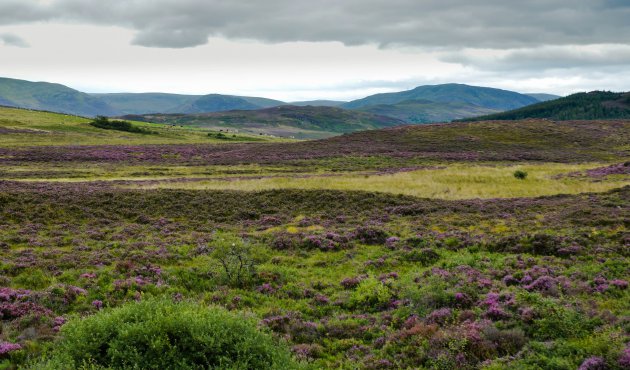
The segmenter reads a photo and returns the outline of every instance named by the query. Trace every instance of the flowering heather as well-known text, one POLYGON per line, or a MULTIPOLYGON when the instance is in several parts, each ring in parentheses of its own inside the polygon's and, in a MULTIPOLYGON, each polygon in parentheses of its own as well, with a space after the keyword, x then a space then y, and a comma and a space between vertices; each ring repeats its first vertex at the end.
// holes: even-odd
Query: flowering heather
POLYGON ((576 369, 590 356, 605 358, 609 367, 622 366, 629 338, 626 333, 628 290, 628 230, 630 187, 599 194, 522 199, 444 201, 358 192, 281 190, 246 193, 225 191, 145 190, 118 189, 110 184, 26 183, 0 181, 0 287, 0 310, 3 342, 32 344, 2 358, 19 368, 25 356, 37 356, 36 348, 55 347, 55 341, 66 328, 65 318, 93 315, 103 308, 156 296, 175 301, 197 301, 201 305, 219 305, 233 311, 243 311, 262 328, 288 344, 295 356, 317 368, 478 368, 485 365, 497 368, 549 368, 560 362, 576 369), (251 242, 251 260, 255 262, 250 284, 238 287, 226 284, 213 241, 219 231, 251 242))
POLYGON ((591 357, 587 359, 579 366, 578 370, 603 370, 607 369, 607 367, 604 359, 600 357, 591 357))
POLYGON ((7 354, 14 351, 20 350, 22 347, 20 344, 1 341, 0 342, 0 356, 3 355, 7 354))

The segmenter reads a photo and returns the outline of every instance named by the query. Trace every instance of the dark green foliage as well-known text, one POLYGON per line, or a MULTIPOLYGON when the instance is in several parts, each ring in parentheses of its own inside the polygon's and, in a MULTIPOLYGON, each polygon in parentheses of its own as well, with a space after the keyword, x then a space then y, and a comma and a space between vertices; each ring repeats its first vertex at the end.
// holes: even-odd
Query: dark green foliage
POLYGON ((578 93, 565 97, 532 105, 506 112, 465 119, 461 121, 509 120, 518 120, 536 118, 543 118, 555 120, 583 120, 606 119, 625 119, 630 118, 630 104, 628 101, 630 94, 626 93, 617 93, 601 91, 595 91, 588 93, 578 93))
POLYGON ((256 328, 255 322, 220 308, 203 306, 195 303, 183 302, 176 303, 166 300, 149 300, 129 303, 114 309, 105 310, 86 318, 73 320, 63 326, 61 340, 55 347, 51 359, 31 367, 35 369, 82 368, 151 369, 293 369, 298 366, 292 362, 287 349, 256 328))
POLYGON ((528 174, 527 172, 520 170, 518 170, 514 172, 513 175, 516 179, 523 180, 527 178, 528 174))
POLYGON ((154 134, 155 132, 139 127, 135 126, 127 121, 119 121, 121 120, 110 121, 107 117, 101 116, 97 116, 90 124, 90 125, 98 128, 110 130, 123 131, 132 133, 149 134, 154 134))

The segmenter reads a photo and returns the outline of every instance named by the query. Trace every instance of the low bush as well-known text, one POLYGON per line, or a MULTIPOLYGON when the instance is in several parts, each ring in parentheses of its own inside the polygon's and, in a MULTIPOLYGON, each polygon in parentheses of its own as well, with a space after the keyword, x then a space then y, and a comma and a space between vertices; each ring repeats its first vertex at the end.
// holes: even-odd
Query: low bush
POLYGON ((72 320, 61 328, 62 338, 54 348, 53 356, 44 362, 33 365, 33 369, 81 368, 86 369, 110 368, 125 369, 189 369, 193 368, 268 369, 291 369, 296 368, 287 348, 274 341, 272 337, 258 330, 255 322, 217 307, 208 307, 188 302, 174 302, 166 300, 149 300, 126 304, 115 309, 103 310, 90 317, 72 320))
POLYGON ((121 131, 144 134, 157 134, 156 132, 152 131, 139 127, 135 126, 129 122, 125 121, 110 121, 107 117, 101 116, 97 116, 90 124, 91 126, 103 129, 121 131))
POLYGON ((527 172, 520 170, 516 170, 513 174, 513 176, 517 179, 521 180, 525 180, 527 178, 528 174, 527 172))

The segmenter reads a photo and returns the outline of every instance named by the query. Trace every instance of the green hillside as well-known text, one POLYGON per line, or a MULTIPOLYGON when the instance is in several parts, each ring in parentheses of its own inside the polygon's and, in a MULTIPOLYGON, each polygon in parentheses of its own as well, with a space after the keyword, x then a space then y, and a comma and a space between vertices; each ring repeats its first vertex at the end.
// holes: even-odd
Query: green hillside
POLYGON ((191 114, 163 114, 129 115, 122 118, 141 121, 200 127, 235 129, 263 133, 273 133, 277 135, 285 135, 310 138, 331 136, 336 134, 394 126, 405 123, 395 118, 387 117, 365 112, 352 111, 333 107, 321 107, 307 106, 303 107, 291 106, 280 106, 258 110, 239 110, 235 111, 191 114))
POLYGON ((91 94, 96 97, 105 102, 115 110, 117 115, 130 114, 137 114, 163 112, 174 112, 178 107, 191 103, 200 97, 196 95, 188 95, 157 93, 110 93, 106 94, 91 94))
POLYGON ((173 127, 169 125, 151 124, 143 122, 131 122, 136 132, 127 132, 114 129, 105 129, 96 127, 90 124, 92 120, 87 118, 62 114, 5 107, 0 107, 0 147, 39 146, 82 145, 173 144, 213 143, 221 143, 233 141, 278 141, 273 138, 241 134, 232 134, 228 137, 222 136, 217 136, 218 132, 205 129, 185 127, 173 127))
POLYGON ((492 88, 472 86, 460 84, 445 84, 441 85, 434 85, 420 86, 411 90, 401 92, 377 94, 361 99, 352 101, 341 106, 350 109, 356 109, 371 105, 394 104, 409 100, 428 100, 433 102, 450 103, 465 103, 499 111, 518 108, 539 102, 538 100, 532 97, 514 92, 492 88))
POLYGON ((625 119, 630 118, 630 93, 618 93, 599 91, 595 91, 587 93, 578 93, 562 98, 536 104, 511 111, 489 115, 466 119, 468 121, 497 120, 516 120, 532 118, 543 118, 555 120, 581 120, 604 119, 625 119))
POLYGON ((33 82, 21 80, 4 78, 0 78, 0 105, 58 112, 84 116, 105 115, 116 114, 115 110, 105 102, 88 94, 72 89, 63 85, 43 82, 33 82))
POLYGON ((399 119, 407 123, 422 123, 445 122, 468 117, 494 113, 498 111, 470 104, 457 102, 443 103, 426 100, 408 100, 395 104, 389 104, 371 105, 360 108, 358 110, 399 119))

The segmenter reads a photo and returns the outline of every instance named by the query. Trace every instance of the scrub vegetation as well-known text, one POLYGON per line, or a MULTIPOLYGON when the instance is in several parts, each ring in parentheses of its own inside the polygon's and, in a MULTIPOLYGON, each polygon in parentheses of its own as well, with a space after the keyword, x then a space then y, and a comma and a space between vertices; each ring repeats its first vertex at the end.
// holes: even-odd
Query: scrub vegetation
POLYGON ((629 121, 556 122, 537 120, 395 127, 306 142, 241 143, 209 137, 208 132, 139 123, 159 132, 156 136, 93 128, 87 119, 43 113, 2 109, 0 113, 0 301, 0 369, 113 368, 360 369, 626 369, 630 364, 630 139, 629 121), (40 139, 40 130, 54 132, 55 138, 40 139))

